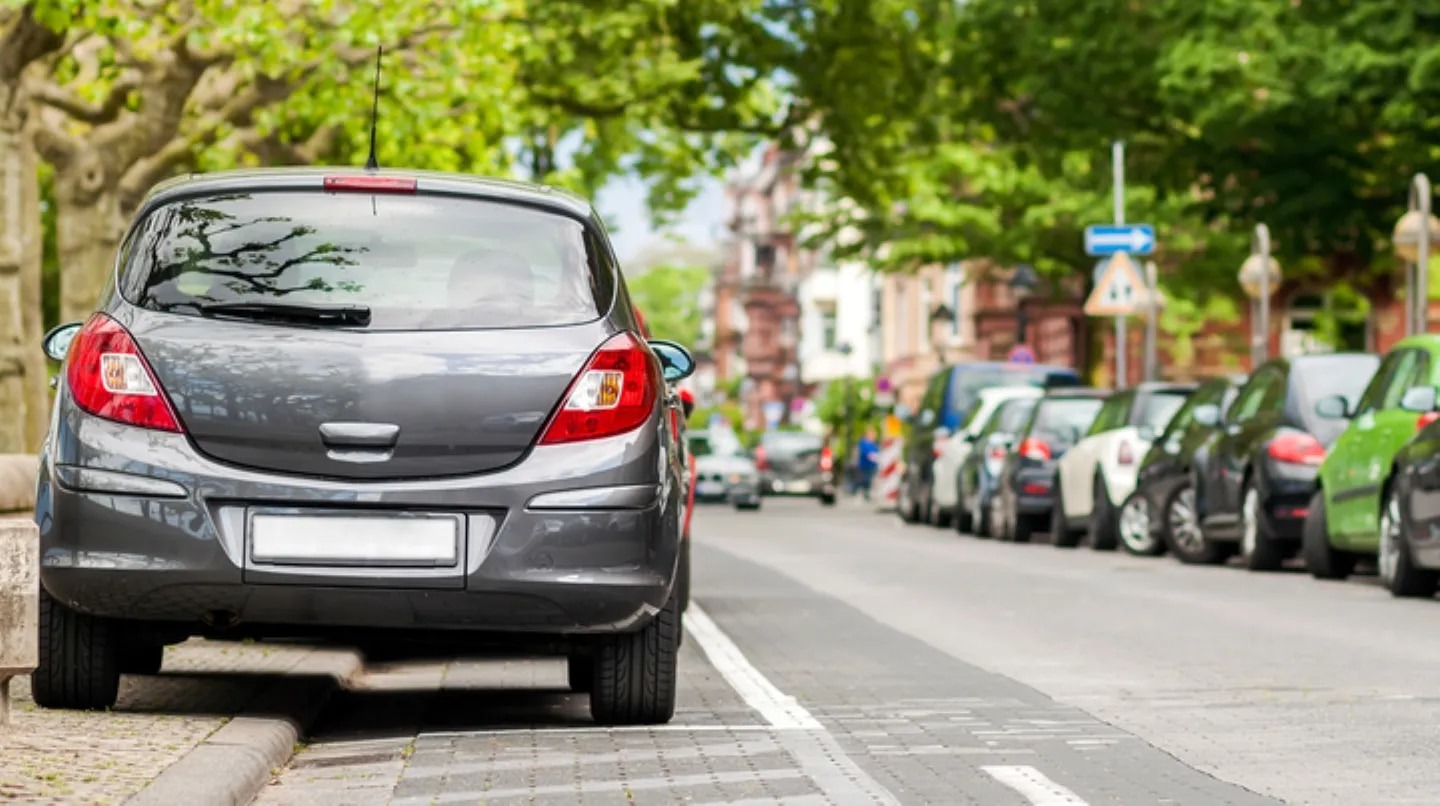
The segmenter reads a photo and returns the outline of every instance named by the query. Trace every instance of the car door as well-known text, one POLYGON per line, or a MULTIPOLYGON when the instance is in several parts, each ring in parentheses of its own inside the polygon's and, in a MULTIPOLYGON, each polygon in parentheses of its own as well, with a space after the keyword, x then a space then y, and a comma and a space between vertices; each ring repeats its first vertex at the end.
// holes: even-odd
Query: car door
POLYGON ((1211 454, 1197 498, 1203 521, 1207 527, 1222 527, 1238 522, 1240 488, 1252 441, 1257 432, 1273 426, 1273 421, 1280 417, 1280 403, 1284 400, 1285 372, 1280 363, 1270 363, 1256 371, 1238 394, 1227 412, 1219 435, 1211 454))
POLYGON ((1130 389, 1112 394, 1105 402, 1085 436, 1066 452, 1059 463, 1066 518, 1088 517, 1093 507, 1094 495, 1094 473, 1100 454, 1108 440, 1107 435, 1128 421, 1130 410, 1135 400, 1135 392, 1130 389))
MULTIPOLYGON (((1371 551, 1375 546, 1378 535, 1381 490, 1389 474, 1394 455, 1414 435, 1419 414, 1402 408, 1400 403, 1408 389, 1426 382, 1429 377, 1429 354, 1419 349, 1407 347, 1396 351, 1398 360, 1386 382, 1368 426, 1368 439, 1356 443, 1352 459, 1357 484, 1350 491, 1350 499, 1337 544, 1358 551, 1371 551)), ((1341 436, 1348 435, 1356 423, 1341 436)))
POLYGON ((1409 350, 1397 350, 1386 356, 1358 401, 1352 422, 1330 447, 1321 470, 1321 480, 1326 496, 1327 531, 1334 538, 1342 539, 1362 527, 1367 515, 1361 500, 1371 475, 1366 458, 1373 452, 1370 447, 1379 436, 1380 420, 1378 414, 1391 394, 1390 390, 1401 382, 1402 368, 1409 350))
POLYGON ((941 427, 942 407, 945 387, 948 383, 949 371, 942 371, 933 376, 922 399, 911 433, 906 477, 912 499, 918 503, 926 500, 924 491, 930 482, 933 472, 934 450, 936 442, 936 429, 941 427))

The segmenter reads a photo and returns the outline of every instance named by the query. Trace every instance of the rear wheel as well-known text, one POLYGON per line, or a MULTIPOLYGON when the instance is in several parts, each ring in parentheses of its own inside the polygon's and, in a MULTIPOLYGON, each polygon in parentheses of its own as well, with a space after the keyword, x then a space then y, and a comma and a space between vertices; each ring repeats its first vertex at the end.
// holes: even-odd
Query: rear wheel
POLYGON ((591 712, 596 722, 605 725, 646 725, 667 723, 675 715, 680 622, 679 596, 673 593, 662 609, 643 629, 637 632, 615 636, 600 646, 594 658, 591 695, 591 712))
POLYGON ((567 660, 569 688, 576 693, 590 693, 594 680, 594 658, 587 655, 570 655, 567 660))
POLYGON ((1436 571, 1417 567, 1410 555, 1409 548, 1402 531, 1401 503, 1398 495, 1392 489, 1387 487, 1381 512, 1379 531, 1378 565, 1381 580, 1395 597, 1430 597, 1434 595, 1440 578, 1436 571))
POLYGON ((39 605, 39 663, 32 676, 32 692, 35 702, 42 707, 58 709, 98 710, 112 707, 117 700, 121 670, 118 626, 110 620, 79 613, 63 606, 41 590, 39 605))
POLYGON ((691 540, 687 538, 681 542, 681 555, 677 571, 676 590, 680 600, 679 606, 681 612, 687 611, 690 599, 691 575, 691 540))
POLYGON ((1117 547, 1117 513, 1112 503, 1104 477, 1098 471, 1092 483, 1093 499, 1091 515, 1089 521, 1089 538, 1093 550, 1110 551, 1117 547))
POLYGON ((1247 480, 1243 488, 1241 514, 1241 556, 1247 569, 1254 571, 1276 571, 1282 566, 1285 554, 1281 545, 1275 539, 1264 516, 1258 491, 1252 481, 1247 480))
POLYGON ((971 514, 972 528, 971 532, 976 538, 988 539, 994 536, 994 528, 993 507, 989 498, 984 493, 976 492, 974 509, 971 514))
POLYGON ((824 506, 834 506, 836 503, 836 496, 832 493, 828 494, 822 494, 820 497, 821 504, 824 506))
POLYGON ((1151 506, 1147 497, 1138 490, 1130 495, 1122 505, 1119 513, 1117 530, 1120 544, 1128 553, 1137 556, 1156 556, 1164 552, 1165 544, 1156 536, 1151 511, 1151 506))
POLYGON ((1170 493, 1163 508, 1163 515, 1165 519, 1163 536, 1171 553, 1182 562, 1188 564, 1217 564, 1225 561, 1231 554, 1230 546, 1205 539, 1200 524, 1193 485, 1186 483, 1170 493))
POLYGON ((917 502, 912 497, 908 477, 902 476, 898 489, 897 511, 901 519, 907 523, 914 523, 918 521, 920 515, 917 502))
POLYGON ((1302 530, 1302 554, 1307 570, 1315 579, 1342 580, 1353 574, 1356 559, 1354 555, 1336 550, 1329 541, 1327 517, 1323 490, 1318 490, 1312 495, 1302 530))

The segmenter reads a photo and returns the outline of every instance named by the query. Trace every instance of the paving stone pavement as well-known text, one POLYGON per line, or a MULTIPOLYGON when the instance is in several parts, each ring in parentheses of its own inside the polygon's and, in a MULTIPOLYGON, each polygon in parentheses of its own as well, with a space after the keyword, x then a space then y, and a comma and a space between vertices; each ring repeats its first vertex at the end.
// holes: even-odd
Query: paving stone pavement
POLYGON ((38 708, 31 700, 28 677, 12 680, 12 690, 16 695, 10 726, 0 729, 0 802, 84 804, 117 804, 144 788, 154 778, 222 726, 268 684, 321 651, 302 645, 276 644, 256 645, 195 640, 167 648, 162 674, 154 677, 125 676, 117 705, 108 712, 51 711, 38 708))

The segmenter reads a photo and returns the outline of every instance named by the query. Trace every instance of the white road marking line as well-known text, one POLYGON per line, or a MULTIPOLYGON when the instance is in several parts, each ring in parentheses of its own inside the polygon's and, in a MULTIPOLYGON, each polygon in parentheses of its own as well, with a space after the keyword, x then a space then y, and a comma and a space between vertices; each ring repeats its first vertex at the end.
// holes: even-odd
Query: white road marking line
POLYGON ((465 738, 494 735, 513 736, 525 731, 535 735, 556 734, 574 735, 593 734, 642 733, 756 732, 765 733, 773 732, 777 729, 770 725, 687 725, 674 723, 662 725, 619 726, 615 727, 558 725, 550 726, 516 726, 494 729, 443 731, 423 731, 416 735, 423 738, 465 738))
POLYGON ((741 651, 693 600, 683 618, 684 627, 693 637, 711 663, 749 706, 756 711, 771 725, 779 729, 824 730, 820 723, 792 697, 780 691, 751 664, 741 651))
POLYGON ((989 765, 980 768, 1003 784, 1019 792, 1034 806, 1089 806, 1086 802, 1072 791, 1050 779, 1034 767, 1021 765, 989 765))

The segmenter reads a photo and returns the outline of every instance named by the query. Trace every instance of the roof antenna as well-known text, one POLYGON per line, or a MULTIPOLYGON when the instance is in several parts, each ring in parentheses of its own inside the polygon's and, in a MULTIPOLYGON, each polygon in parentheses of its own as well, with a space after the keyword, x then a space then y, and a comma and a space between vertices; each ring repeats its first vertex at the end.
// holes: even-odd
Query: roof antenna
POLYGON ((376 133, 378 118, 378 108, 380 84, 381 60, 383 53, 383 46, 377 46, 377 53, 372 108, 372 116, 370 130, 370 138, 369 153, 366 165, 367 170, 378 170, 379 166, 377 156, 376 133))

